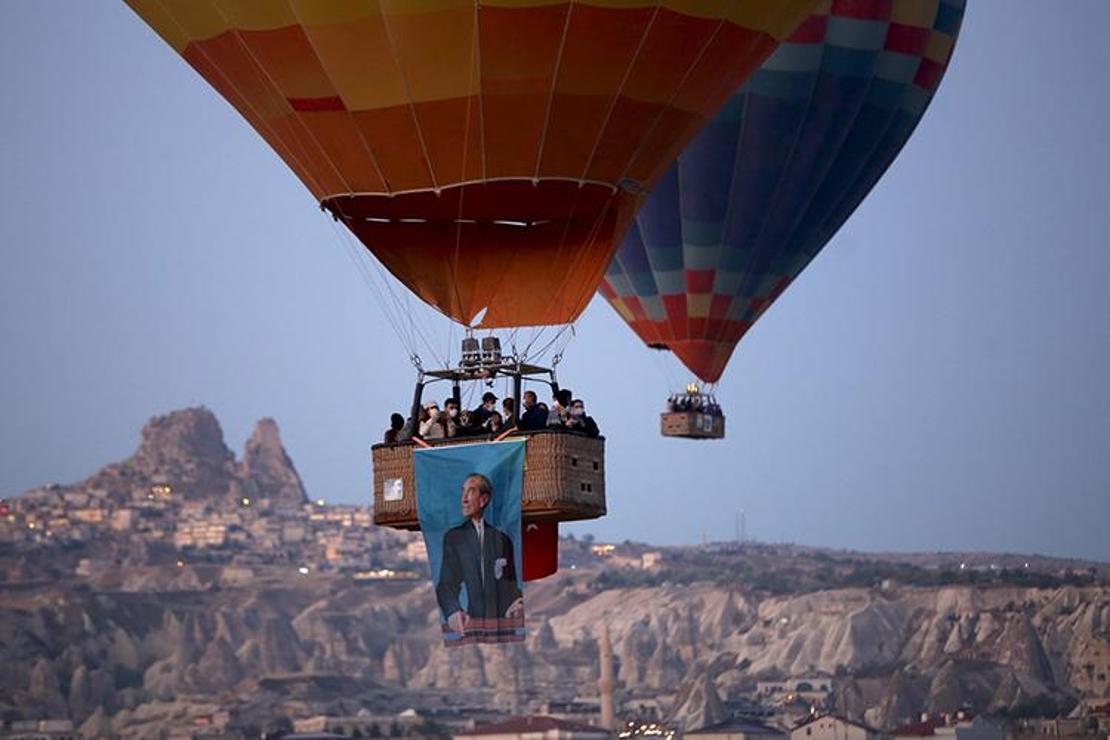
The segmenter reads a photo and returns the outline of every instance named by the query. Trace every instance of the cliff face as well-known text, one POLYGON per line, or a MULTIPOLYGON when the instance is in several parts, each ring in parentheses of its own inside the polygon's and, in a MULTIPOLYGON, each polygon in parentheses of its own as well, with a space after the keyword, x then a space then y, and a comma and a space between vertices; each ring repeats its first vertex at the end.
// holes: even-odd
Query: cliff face
POLYGON ((239 468, 240 477, 254 482, 256 495, 279 508, 299 507, 308 501, 302 482, 282 444, 276 421, 266 418, 257 422, 252 434, 246 443, 243 458, 239 468))
MULTIPOLYGON (((132 456, 123 461, 109 465, 86 480, 61 489, 70 493, 88 492, 93 495, 104 495, 120 503, 148 493, 151 486, 172 482, 172 494, 176 500, 207 502, 216 507, 235 507, 245 495, 260 505, 267 505, 279 508, 300 507, 308 500, 295 466, 283 447, 277 425, 272 419, 260 419, 246 444, 242 460, 237 462, 234 454, 226 445, 221 427, 213 413, 204 406, 176 411, 152 418, 143 428, 139 447, 132 456)), ((31 496, 45 494, 30 491, 31 496)))
MULTIPOLYGON (((356 678, 367 686, 393 686, 418 692, 459 687, 489 692, 486 701, 507 710, 522 697, 592 695, 597 679, 597 639, 602 626, 608 623, 616 656, 618 693, 663 694, 675 725, 694 727, 725 718, 722 700, 750 690, 755 679, 817 674, 842 676, 837 693, 844 711, 885 727, 925 711, 950 711, 969 705, 978 712, 1066 702, 1084 695, 1081 678, 1090 647, 1110 641, 1110 589, 905 588, 895 593, 860 590, 840 590, 761 600, 707 585, 604 590, 568 609, 531 612, 529 641, 525 646, 446 649, 439 645, 430 590, 423 582, 358 587, 337 578, 308 579, 294 588, 264 574, 251 586, 181 595, 161 593, 41 594, 5 597, 0 640, 0 680, 12 706, 35 706, 70 712, 80 721, 104 713, 224 692, 248 694, 268 677, 304 675, 356 678)), ((582 584, 568 575, 559 588, 580 589, 582 584)))

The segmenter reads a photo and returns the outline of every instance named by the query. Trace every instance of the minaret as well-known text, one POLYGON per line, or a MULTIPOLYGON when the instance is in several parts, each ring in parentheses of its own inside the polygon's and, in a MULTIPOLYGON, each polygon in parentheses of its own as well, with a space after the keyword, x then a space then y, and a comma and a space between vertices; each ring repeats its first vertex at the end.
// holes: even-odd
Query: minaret
POLYGON ((600 665, 598 685, 600 696, 600 724, 602 728, 611 732, 615 730, 614 703, 613 660, 612 648, 607 623, 602 630, 599 643, 599 655, 600 665))

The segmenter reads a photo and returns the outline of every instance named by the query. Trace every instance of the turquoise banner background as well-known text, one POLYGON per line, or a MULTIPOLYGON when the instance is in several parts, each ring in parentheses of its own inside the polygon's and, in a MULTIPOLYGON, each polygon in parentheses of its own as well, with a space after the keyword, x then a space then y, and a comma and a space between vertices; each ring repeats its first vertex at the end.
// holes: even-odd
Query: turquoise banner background
POLYGON ((417 449, 414 454, 414 469, 419 521, 427 548, 433 587, 439 581, 444 533, 462 522, 461 493, 463 481, 470 473, 479 473, 488 477, 493 485, 493 496, 485 514, 485 520, 508 535, 512 542, 518 586, 523 591, 521 529, 521 503, 525 446, 523 439, 498 442, 417 449))

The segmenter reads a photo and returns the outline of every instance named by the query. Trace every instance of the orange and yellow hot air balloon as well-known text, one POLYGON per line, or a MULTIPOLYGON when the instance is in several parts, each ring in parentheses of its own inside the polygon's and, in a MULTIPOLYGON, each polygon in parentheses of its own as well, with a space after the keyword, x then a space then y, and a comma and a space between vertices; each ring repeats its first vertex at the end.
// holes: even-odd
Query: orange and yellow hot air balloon
POLYGON ((814 7, 816 0, 126 0, 131 7, 243 115, 299 177, 322 206, 343 222, 402 283, 443 313, 463 323, 492 327, 554 324, 572 321, 587 305, 641 201, 690 138, 814 7))

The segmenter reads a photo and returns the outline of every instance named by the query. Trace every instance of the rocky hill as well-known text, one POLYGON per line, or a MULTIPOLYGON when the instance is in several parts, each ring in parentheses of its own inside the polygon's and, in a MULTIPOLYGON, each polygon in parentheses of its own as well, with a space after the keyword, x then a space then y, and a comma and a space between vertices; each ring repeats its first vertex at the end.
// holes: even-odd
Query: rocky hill
MULTIPOLYGON (((404 566, 403 550, 415 537, 366 527, 355 562, 414 570, 413 577, 372 578, 345 563, 342 548, 312 550, 336 512, 311 505, 271 421, 260 422, 240 461, 227 449, 212 414, 195 409, 152 420, 135 455, 72 487, 37 490, 10 502, 19 531, 0 551, 0 713, 1 717, 71 717, 90 736, 151 737, 172 728, 220 725, 228 735, 253 733, 277 716, 392 714, 413 706, 425 717, 448 725, 498 713, 540 711, 597 699, 598 636, 608 628, 615 658, 620 716, 656 712, 676 727, 692 728, 723 719, 738 708, 759 705, 786 722, 799 701, 834 709, 884 728, 926 712, 966 709, 1009 717, 1065 713, 1081 699, 1110 695, 1110 590, 1099 564, 1053 563, 1027 570, 1022 560, 919 564, 841 553, 758 545, 663 549, 631 544, 596 549, 591 542, 563 540, 561 573, 527 587, 528 641, 522 646, 442 648, 439 641, 434 598, 422 575, 425 565, 404 566), (80 511, 95 509, 93 498, 109 500, 110 519, 172 486, 173 517, 192 510, 244 514, 243 498, 251 499, 250 517, 237 526, 248 535, 204 548, 174 546, 174 531, 82 523, 85 538, 26 529, 27 521, 50 527, 41 503, 77 499, 80 511), (71 552, 128 554, 112 568, 73 567, 71 552), (818 679, 830 686, 822 696, 776 689, 787 679, 818 679), (262 548, 273 521, 310 532, 262 548), (58 563, 49 582, 27 560, 58 563), (145 552, 133 544, 150 539, 145 552)), ((335 527, 342 538, 360 527, 354 513, 335 527)))

